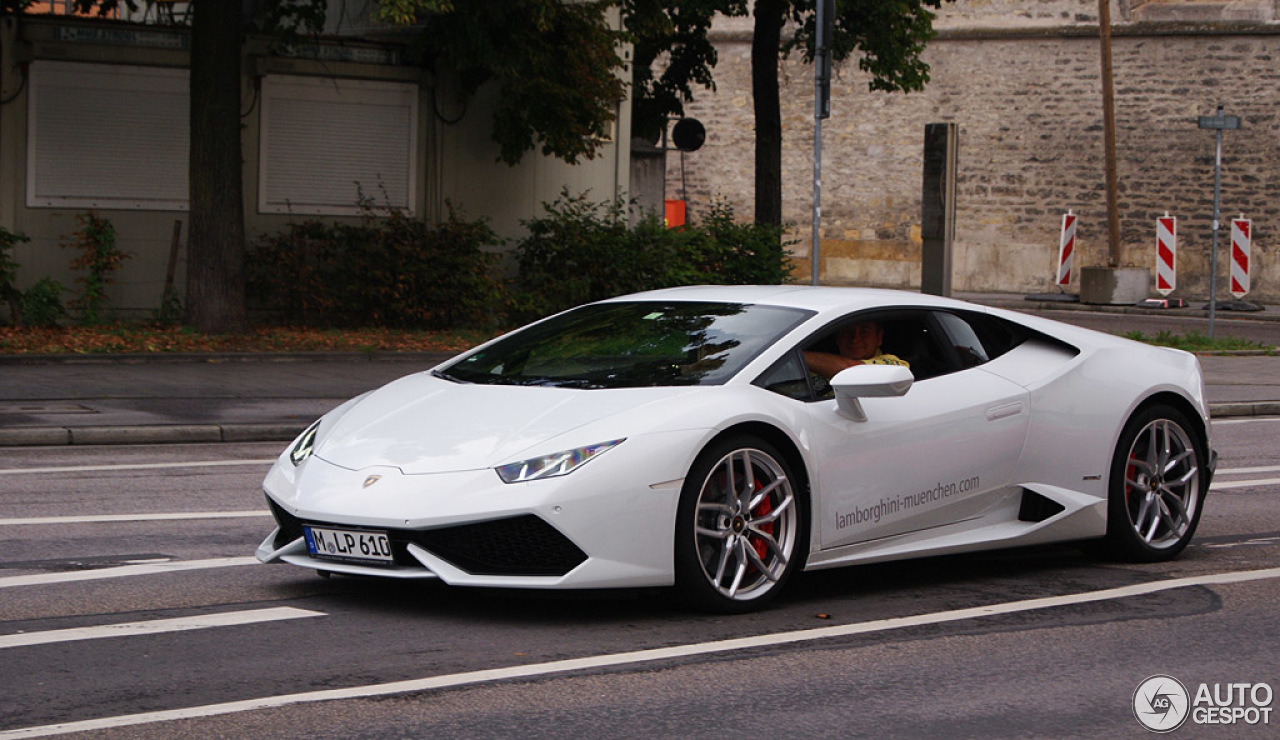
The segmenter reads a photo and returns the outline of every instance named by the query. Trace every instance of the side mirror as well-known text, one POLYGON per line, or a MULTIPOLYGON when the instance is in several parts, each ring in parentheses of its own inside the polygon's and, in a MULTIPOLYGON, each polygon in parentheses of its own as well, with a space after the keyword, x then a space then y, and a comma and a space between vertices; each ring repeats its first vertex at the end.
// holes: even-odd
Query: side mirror
POLYGON ((914 376, 907 367, 888 365, 859 365, 840 371, 830 382, 835 393, 838 409, 842 414, 855 421, 866 421, 866 417, 858 398, 904 396, 914 383, 914 376))

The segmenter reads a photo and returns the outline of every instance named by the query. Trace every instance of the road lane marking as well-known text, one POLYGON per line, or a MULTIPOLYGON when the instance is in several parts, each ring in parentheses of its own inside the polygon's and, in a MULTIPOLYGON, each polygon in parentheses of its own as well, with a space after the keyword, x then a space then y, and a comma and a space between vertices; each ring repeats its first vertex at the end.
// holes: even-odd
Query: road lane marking
POLYGON ((321 612, 288 607, 277 607, 252 610, 245 610, 214 614, 124 623, 90 627, 74 628, 8 635, 0 635, 0 649, 125 636, 151 635, 164 633, 271 622, 321 616, 326 616, 321 612))
POLYGON ((1268 546, 1280 543, 1280 536, 1272 536, 1268 537, 1261 537, 1235 542, 1213 543, 1208 543, 1201 546, 1212 549, 1223 549, 1239 547, 1260 546, 1268 546))
POLYGON ((1227 469, 1219 469, 1217 475, 1234 475, 1251 474, 1273 472, 1280 472, 1280 465, 1274 466, 1265 466, 1227 469))
POLYGON ((174 561, 162 563, 139 564, 116 567, 66 572, 4 577, 0 577, 0 589, 23 586, 42 585, 114 578, 141 575, 150 575, 193 570, 241 566, 259 563, 257 559, 252 556, 185 561, 174 561))
POLYGON ((1211 491, 1250 487, 1268 486, 1273 485, 1280 484, 1280 478, 1227 481, 1219 481, 1216 477, 1210 488, 1211 491))
POLYGON ((192 520, 235 518, 266 517, 271 516, 268 510, 242 510, 240 511, 212 512, 189 512, 134 514, 117 514, 37 517, 0 519, 0 526, 8 526, 97 523, 192 520))
POLYGON ((694 644, 459 673, 394 682, 280 695, 216 704, 0 731, 0 740, 41 737, 178 720, 209 717, 316 702, 370 698, 443 689, 517 679, 527 679, 579 671, 606 668, 853 636, 1087 603, 1147 595, 1186 587, 1224 585, 1280 578, 1280 568, 1221 573, 1166 580, 1070 595, 1032 599, 935 613, 694 644))
POLYGON ((125 471, 148 470, 179 469, 207 467, 223 467, 269 465, 276 462, 276 457, 271 459, 251 460, 198 461, 192 462, 123 464, 68 466, 57 467, 0 469, 0 475, 42 474, 59 473, 125 471))

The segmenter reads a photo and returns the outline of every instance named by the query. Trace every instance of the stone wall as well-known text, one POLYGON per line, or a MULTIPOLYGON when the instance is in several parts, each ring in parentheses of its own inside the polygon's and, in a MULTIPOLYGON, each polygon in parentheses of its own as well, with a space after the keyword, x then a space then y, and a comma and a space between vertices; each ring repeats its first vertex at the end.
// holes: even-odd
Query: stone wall
MULTIPOLYGON (((1043 292, 1052 288, 1062 214, 1071 208, 1079 217, 1077 267, 1107 264, 1105 174, 1097 4, 1094 0, 969 0, 949 6, 926 53, 933 77, 924 93, 873 94, 855 64, 845 64, 832 87, 832 117, 824 122, 822 253, 824 282, 915 288, 919 286, 921 154, 925 123, 951 121, 959 125, 959 172, 953 286, 956 291, 1043 292)), ((1179 297, 1207 298, 1214 159, 1214 133, 1197 128, 1197 116, 1212 114, 1219 103, 1244 120, 1243 128, 1224 135, 1223 220, 1242 214, 1254 220, 1253 300, 1280 299, 1280 266, 1274 258, 1276 230, 1280 225, 1280 121, 1273 110, 1280 78, 1280 26, 1269 21, 1275 2, 1185 3, 1113 0, 1113 52, 1123 264, 1154 268, 1154 219, 1167 211, 1179 217, 1179 297), (1160 11, 1217 8, 1226 21, 1131 20, 1160 11), (1233 20, 1247 10, 1263 20, 1233 20)), ((713 198, 726 198, 744 218, 753 213, 752 130, 748 34, 740 25, 718 36, 717 93, 703 95, 687 111, 707 125, 708 143, 697 152, 668 160, 667 198, 686 196, 695 212, 713 198)), ((813 182, 812 69, 793 59, 785 64, 782 79, 784 142, 784 218, 793 225, 799 277, 807 277, 813 182)), ((1224 249, 1230 237, 1229 225, 1218 233, 1224 249)), ((1226 255, 1219 256, 1220 275, 1226 275, 1226 255)))

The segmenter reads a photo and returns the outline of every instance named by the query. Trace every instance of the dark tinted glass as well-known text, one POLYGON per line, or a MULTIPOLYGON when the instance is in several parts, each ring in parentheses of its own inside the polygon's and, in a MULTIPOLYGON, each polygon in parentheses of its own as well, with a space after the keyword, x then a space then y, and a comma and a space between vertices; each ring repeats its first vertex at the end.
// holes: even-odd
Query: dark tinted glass
POLYGON ((628 302, 588 305, 523 330, 442 370, 441 375, 461 382, 512 385, 539 385, 584 388, 613 388, 690 385, 713 385, 725 382, 754 357, 810 315, 802 310, 741 304, 628 302))

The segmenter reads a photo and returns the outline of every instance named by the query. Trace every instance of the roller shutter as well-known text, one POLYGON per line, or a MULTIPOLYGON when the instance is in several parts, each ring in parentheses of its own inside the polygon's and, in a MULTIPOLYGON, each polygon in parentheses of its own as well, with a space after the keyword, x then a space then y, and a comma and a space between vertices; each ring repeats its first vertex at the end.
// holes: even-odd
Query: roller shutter
POLYGON ((356 214, 361 193, 379 207, 389 205, 411 213, 415 194, 414 165, 417 147, 418 90, 415 84, 281 75, 269 75, 264 79, 259 168, 259 211, 266 213, 290 213, 320 215, 356 214))
POLYGON ((187 69, 93 64, 40 60, 32 64, 28 118, 27 206, 34 207, 106 208, 161 210, 186 210, 188 206, 189 106, 187 69))

